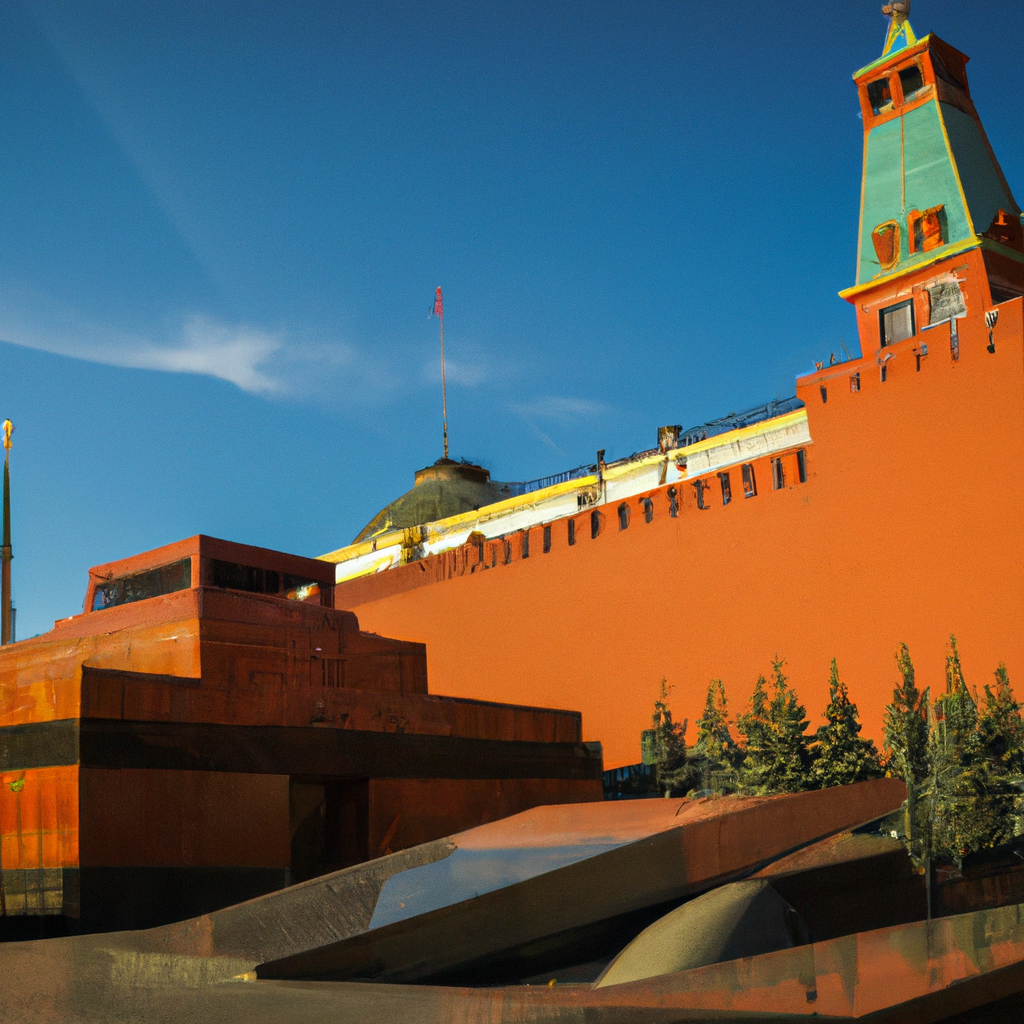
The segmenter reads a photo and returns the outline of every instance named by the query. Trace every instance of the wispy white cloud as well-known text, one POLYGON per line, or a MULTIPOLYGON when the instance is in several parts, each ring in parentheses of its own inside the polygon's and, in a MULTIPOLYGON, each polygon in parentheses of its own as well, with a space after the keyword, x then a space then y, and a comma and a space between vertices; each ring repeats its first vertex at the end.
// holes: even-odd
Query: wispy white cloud
MULTIPOLYGON (((218 320, 205 315, 189 315, 176 327, 150 336, 118 330, 91 322, 38 296, 2 289, 0 296, 0 341, 76 359, 119 367, 208 376, 226 381, 249 393, 270 398, 288 399, 336 407, 363 406, 389 400, 417 383, 401 370, 402 357, 368 353, 346 342, 295 336, 288 332, 218 320)), ((475 388, 491 378, 485 360, 448 362, 448 383, 475 388)), ((435 382, 427 368, 419 384, 435 382)), ((440 381, 439 362, 436 368, 436 383, 440 381)))
POLYGON ((564 397, 549 396, 537 398, 529 402, 509 405, 510 409, 522 416, 532 419, 545 419, 563 423, 575 423, 582 420, 603 415, 608 412, 608 407, 602 403, 577 397, 564 397))
MULTIPOLYGON (((465 387, 472 388, 487 382, 491 375, 490 369, 482 359, 455 359, 445 358, 445 373, 447 382, 465 387)), ((422 376, 424 380, 433 384, 441 384, 441 364, 439 359, 424 364, 422 376)))
POLYGON ((0 338, 12 344, 92 362, 121 367, 206 375, 225 380, 248 392, 257 394, 280 393, 289 390, 286 382, 267 370, 268 361, 282 349, 282 337, 249 326, 224 324, 202 316, 189 316, 175 336, 164 341, 101 329, 93 325, 60 323, 50 328, 32 327, 0 314, 0 338))
POLYGON ((563 450, 539 424, 538 420, 553 422, 560 426, 567 426, 591 418, 605 414, 609 408, 602 403, 577 397, 545 396, 523 403, 509 403, 508 408, 522 418, 529 428, 546 444, 562 456, 566 454, 563 450))
POLYGON ((280 337, 246 326, 221 324, 204 317, 195 316, 185 322, 179 343, 166 346, 144 343, 135 347, 124 347, 84 356, 99 362, 109 362, 120 366, 207 375, 225 380, 245 391, 258 394, 288 391, 285 382, 267 372, 266 365, 269 359, 283 347, 280 337))

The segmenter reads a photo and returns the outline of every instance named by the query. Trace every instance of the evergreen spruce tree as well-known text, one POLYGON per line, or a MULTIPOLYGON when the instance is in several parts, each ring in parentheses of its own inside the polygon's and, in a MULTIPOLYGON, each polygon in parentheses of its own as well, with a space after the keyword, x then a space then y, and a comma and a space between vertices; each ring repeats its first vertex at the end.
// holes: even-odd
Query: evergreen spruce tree
POLYGON ((996 684, 995 692, 989 683, 984 686, 984 706, 980 713, 978 722, 979 738, 985 757, 992 763, 995 774, 1001 778, 1013 778, 1024 774, 1024 720, 1021 713, 1021 704, 1014 699, 1005 664, 1000 664, 995 672, 996 684))
POLYGON ((1021 704, 1014 699, 1005 664, 1000 664, 995 673, 996 688, 994 692, 989 684, 985 685, 984 705, 979 714, 978 725, 978 742, 981 756, 988 767, 989 773, 984 801, 983 814, 990 823, 990 834, 985 846, 996 846, 1010 841, 1019 833, 1022 802, 1018 786, 1024 766, 1024 720, 1021 713, 1021 704))
POLYGON ((836 659, 831 660, 829 687, 830 699, 825 713, 826 721, 816 732, 816 757, 812 765, 811 776, 815 784, 821 788, 844 785, 878 777, 882 774, 876 749, 873 741, 860 738, 861 727, 857 706, 849 698, 846 686, 839 678, 836 659))
POLYGON ((966 854, 982 848, 993 827, 984 797, 990 787, 989 768, 979 743, 977 702, 969 691, 964 679, 955 636, 951 635, 946 658, 946 692, 935 701, 929 740, 929 756, 932 776, 931 799, 931 838, 933 855, 940 858, 951 858, 958 861, 966 854))
POLYGON ((951 636, 947 654, 947 694, 936 702, 936 725, 932 742, 935 749, 935 854, 959 862, 965 855, 1008 843, 1017 833, 1021 800, 1017 786, 1024 752, 1020 747, 1024 732, 1019 703, 1014 699, 1004 664, 996 670, 996 691, 986 684, 984 706, 969 693, 963 678, 955 637, 951 636))
POLYGON ((685 739, 687 719, 680 723, 674 722, 668 700, 669 688, 664 677, 661 682, 660 698, 655 701, 655 711, 653 717, 654 763, 658 789, 666 796, 685 794, 693 785, 694 767, 688 760, 685 739))
POLYGON ((904 834, 911 854, 917 858, 924 858, 927 845, 927 808, 922 818, 918 795, 929 779, 928 736, 929 699, 928 689, 922 692, 916 688, 914 667, 906 643, 900 643, 895 656, 902 683, 894 689, 892 702, 886 706, 883 717, 884 745, 888 755, 887 772, 902 779, 906 784, 908 793, 904 816, 904 834))
POLYGON ((751 702, 751 712, 736 723, 747 740, 746 754, 740 774, 741 787, 746 791, 757 794, 796 792, 808 788, 809 753, 807 748, 805 708, 798 704, 795 691, 787 685, 787 677, 783 674, 784 661, 777 656, 773 661, 773 686, 770 698, 765 691, 766 681, 759 676, 751 702))
POLYGON ((727 715, 727 700, 721 679, 713 679, 709 686, 702 717, 697 720, 698 735, 694 747, 690 749, 689 757, 699 777, 702 790, 725 791, 735 788, 735 767, 738 753, 736 744, 730 732, 727 715))
POLYGON ((739 781, 742 791, 755 794, 763 792, 768 780, 766 768, 770 758, 769 743, 768 697, 766 691, 767 682, 763 675, 759 675, 750 701, 750 710, 737 718, 737 728, 744 741, 739 772, 739 781))

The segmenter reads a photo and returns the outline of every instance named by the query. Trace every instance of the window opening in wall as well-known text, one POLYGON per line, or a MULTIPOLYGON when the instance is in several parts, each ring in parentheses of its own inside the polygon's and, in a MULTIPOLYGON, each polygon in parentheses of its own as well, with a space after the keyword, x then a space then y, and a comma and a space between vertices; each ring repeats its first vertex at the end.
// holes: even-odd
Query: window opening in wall
POLYGON ((528 530, 521 533, 521 557, 526 560, 529 556, 529 552, 530 534, 528 530))
POLYGON ((729 472, 719 472, 718 477, 721 489, 723 507, 731 502, 731 484, 729 472))
POLYGON ((703 510, 710 508, 705 498, 707 486, 706 482, 702 480, 696 480, 692 482, 696 495, 697 508, 703 510))
POLYGON ((884 271, 890 270, 898 264, 901 256, 901 233, 899 223, 893 220, 889 220, 877 225, 870 234, 880 269, 884 271))
POLYGON ((882 346, 894 344, 912 337, 915 333, 913 305, 912 299, 880 310, 880 337, 882 346))
MULTIPOLYGON (((171 564, 119 577, 95 587, 91 611, 96 611, 168 594, 191 588, 191 558, 187 557, 171 564)), ((216 586, 228 586, 219 582, 216 586)))
POLYGON ((569 546, 574 546, 576 542, 576 524, 575 519, 571 518, 567 522, 567 540, 569 546))
POLYGON ((591 512, 591 535, 592 539, 596 539, 600 534, 602 526, 602 515, 597 509, 591 512))
POLYGON ((954 361, 959 360, 960 349, 957 322, 955 317, 949 320, 950 326, 950 342, 951 356, 954 361))
POLYGON ((552 539, 552 529, 550 525, 546 525, 543 529, 543 553, 549 553, 551 549, 552 539))
POLYGON ((851 392, 859 392, 860 388, 860 372, 851 375, 850 380, 850 388, 851 392))
POLYGON ((677 490, 674 486, 668 488, 667 494, 669 501, 669 511, 670 517, 676 518, 678 514, 678 494, 677 490))
POLYGON ((644 511, 645 522, 649 524, 653 521, 654 515, 654 505, 653 501, 650 497, 642 498, 642 503, 644 511))
POLYGON ((755 497, 757 492, 754 468, 753 464, 743 464, 741 469, 742 473, 743 489, 745 498, 755 497))
POLYGON ((308 580, 289 574, 282 574, 282 586, 283 596, 287 599, 320 604, 320 586, 318 582, 308 580))
POLYGON ((880 367, 880 382, 885 383, 887 380, 887 363, 882 363, 880 367))
POLYGON ((908 216, 908 238, 911 253, 927 252, 945 245, 948 240, 947 220, 943 204, 922 211, 912 210, 908 216))
POLYGON ((900 71, 899 76, 903 94, 904 102, 908 103, 917 97, 917 94, 923 91, 925 87, 923 76, 920 67, 915 64, 900 71))
POLYGON ((512 560, 512 554, 511 541, 507 539, 503 540, 504 554, 504 564, 510 564, 512 560))
POLYGON ((819 388, 821 399, 823 404, 827 403, 828 397, 827 387, 823 385, 819 388))
POLYGON ((627 529, 630 523, 630 510, 628 504, 624 502, 619 505, 617 510, 618 516, 619 531, 627 529))
POLYGON ((785 473, 783 463, 781 458, 772 458, 771 464, 773 489, 777 490, 785 487, 785 473))
POLYGON ((491 546, 491 567, 496 567, 497 563, 497 545, 493 544, 491 546))
POLYGON ((806 452, 803 448, 797 451, 797 458, 798 478, 800 483, 804 483, 807 481, 806 452))
POLYGON ((276 594, 280 592, 280 575, 276 571, 215 559, 209 559, 209 576, 210 584, 215 587, 265 594, 276 594))
POLYGON ((875 115, 889 111, 894 107, 888 78, 883 78, 868 84, 867 89, 869 103, 875 115))

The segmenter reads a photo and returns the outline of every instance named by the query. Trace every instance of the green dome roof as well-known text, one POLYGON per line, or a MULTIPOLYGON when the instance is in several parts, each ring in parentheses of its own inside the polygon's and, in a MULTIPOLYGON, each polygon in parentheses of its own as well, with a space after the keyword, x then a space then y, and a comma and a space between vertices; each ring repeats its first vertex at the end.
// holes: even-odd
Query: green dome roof
POLYGON ((510 497, 510 491, 507 485, 490 479, 490 472, 477 465, 440 458, 434 465, 416 471, 414 487, 381 510, 356 537, 354 543, 366 540, 375 534, 388 530, 410 528, 478 509, 510 497))

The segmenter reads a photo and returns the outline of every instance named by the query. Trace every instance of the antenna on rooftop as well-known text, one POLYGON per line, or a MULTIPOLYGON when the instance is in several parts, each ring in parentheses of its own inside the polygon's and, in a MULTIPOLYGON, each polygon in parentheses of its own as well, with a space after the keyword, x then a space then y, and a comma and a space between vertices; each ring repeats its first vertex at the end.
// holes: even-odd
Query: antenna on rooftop
POLYGON ((446 376, 444 342, 443 315, 442 288, 437 287, 431 314, 439 317, 440 323, 440 341, 443 415, 443 457, 447 461, 449 452, 448 441, 446 393, 446 376))
POLYGON ((15 428, 10 420, 6 419, 2 424, 3 444, 5 450, 3 483, 2 538, 2 548, 0 548, 0 563, 2 563, 2 575, 0 575, 0 644, 9 644, 12 638, 11 589, 10 564, 12 557, 10 514, 9 452, 12 446, 12 434, 15 428))

